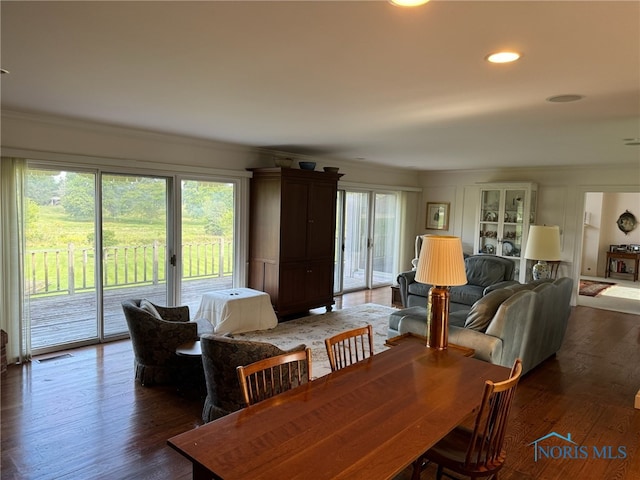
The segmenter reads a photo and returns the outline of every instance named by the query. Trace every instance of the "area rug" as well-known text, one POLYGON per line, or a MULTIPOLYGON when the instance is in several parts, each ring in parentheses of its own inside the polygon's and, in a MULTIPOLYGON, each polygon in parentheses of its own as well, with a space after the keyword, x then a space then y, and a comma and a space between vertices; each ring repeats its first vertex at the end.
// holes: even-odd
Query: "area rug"
POLYGON ((580 280, 579 290, 579 294, 586 296, 595 297, 607 289, 617 284, 614 283, 603 282, 584 280, 580 280))
POLYGON ((312 349, 312 376, 316 378, 330 373, 330 369, 324 339, 341 332, 368 324, 372 325, 374 333, 374 353, 378 353, 386 349, 387 332, 389 315, 395 311, 393 308, 370 303, 326 313, 313 315, 280 323, 274 329, 259 331, 233 334, 234 338, 272 343, 282 349, 288 349, 303 343, 312 349))

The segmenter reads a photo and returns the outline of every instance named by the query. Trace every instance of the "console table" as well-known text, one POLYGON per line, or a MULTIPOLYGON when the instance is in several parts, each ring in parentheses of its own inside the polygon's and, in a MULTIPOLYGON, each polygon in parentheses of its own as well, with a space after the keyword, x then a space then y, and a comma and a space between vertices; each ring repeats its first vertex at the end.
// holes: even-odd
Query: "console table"
POLYGON ((624 275, 632 275, 634 282, 638 280, 638 272, 640 261, 640 253, 622 252, 607 252, 605 279, 606 278, 610 277, 611 274, 624 275), (634 263, 634 268, 633 272, 621 272, 611 271, 611 260, 632 260, 634 263))

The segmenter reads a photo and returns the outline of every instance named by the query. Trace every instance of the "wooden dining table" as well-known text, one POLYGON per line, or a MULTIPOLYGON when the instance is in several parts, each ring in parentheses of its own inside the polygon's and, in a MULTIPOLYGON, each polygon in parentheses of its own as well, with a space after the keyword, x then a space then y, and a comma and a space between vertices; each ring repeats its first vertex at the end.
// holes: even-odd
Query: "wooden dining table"
POLYGON ((485 380, 501 381, 508 377, 509 369, 465 356, 454 349, 439 351, 428 348, 420 341, 404 341, 363 361, 169 439, 168 444, 192 462, 194 479, 306 479, 384 479, 393 478, 479 407, 485 380))

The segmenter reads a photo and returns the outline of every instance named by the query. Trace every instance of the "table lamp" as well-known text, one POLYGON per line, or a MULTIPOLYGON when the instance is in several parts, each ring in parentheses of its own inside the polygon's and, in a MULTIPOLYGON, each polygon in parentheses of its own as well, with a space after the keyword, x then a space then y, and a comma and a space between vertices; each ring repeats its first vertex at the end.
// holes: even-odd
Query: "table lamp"
POLYGON ((464 259, 460 237, 448 236, 425 235, 423 241, 415 277, 416 281, 432 285, 428 294, 427 317, 427 347, 442 350, 447 349, 448 341, 449 291, 451 286, 463 285, 467 283, 464 259))
POLYGON ((546 262, 549 261, 559 261, 561 252, 560 245, 559 226, 543 226, 531 225, 530 228, 524 255, 526 259, 537 260, 537 262, 532 269, 532 275, 534 280, 547 279, 551 277, 551 270, 546 262))

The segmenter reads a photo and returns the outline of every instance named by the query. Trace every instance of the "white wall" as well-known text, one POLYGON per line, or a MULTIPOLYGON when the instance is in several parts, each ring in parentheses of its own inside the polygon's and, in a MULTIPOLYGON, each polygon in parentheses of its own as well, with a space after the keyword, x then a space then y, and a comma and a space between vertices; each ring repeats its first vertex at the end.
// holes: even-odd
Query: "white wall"
MULTIPOLYGON (((155 167, 179 171, 199 171, 207 173, 213 171, 246 172, 246 168, 271 167, 276 153, 241 145, 138 130, 33 114, 3 110, 1 132, 3 155, 22 150, 29 151, 29 158, 50 159, 62 158, 67 161, 105 165, 120 165, 143 168, 155 167)), ((341 180, 355 183, 418 187, 418 177, 415 171, 323 158, 314 158, 318 171, 324 166, 337 166, 344 175, 341 180)), ((296 160, 306 160, 308 157, 289 155, 296 160)))
POLYGON ((603 192, 588 192, 585 196, 585 206, 583 238, 583 247, 581 259, 581 274, 588 276, 603 276, 604 274, 602 270, 598 268, 598 253, 600 249, 600 237, 602 217, 603 192))

